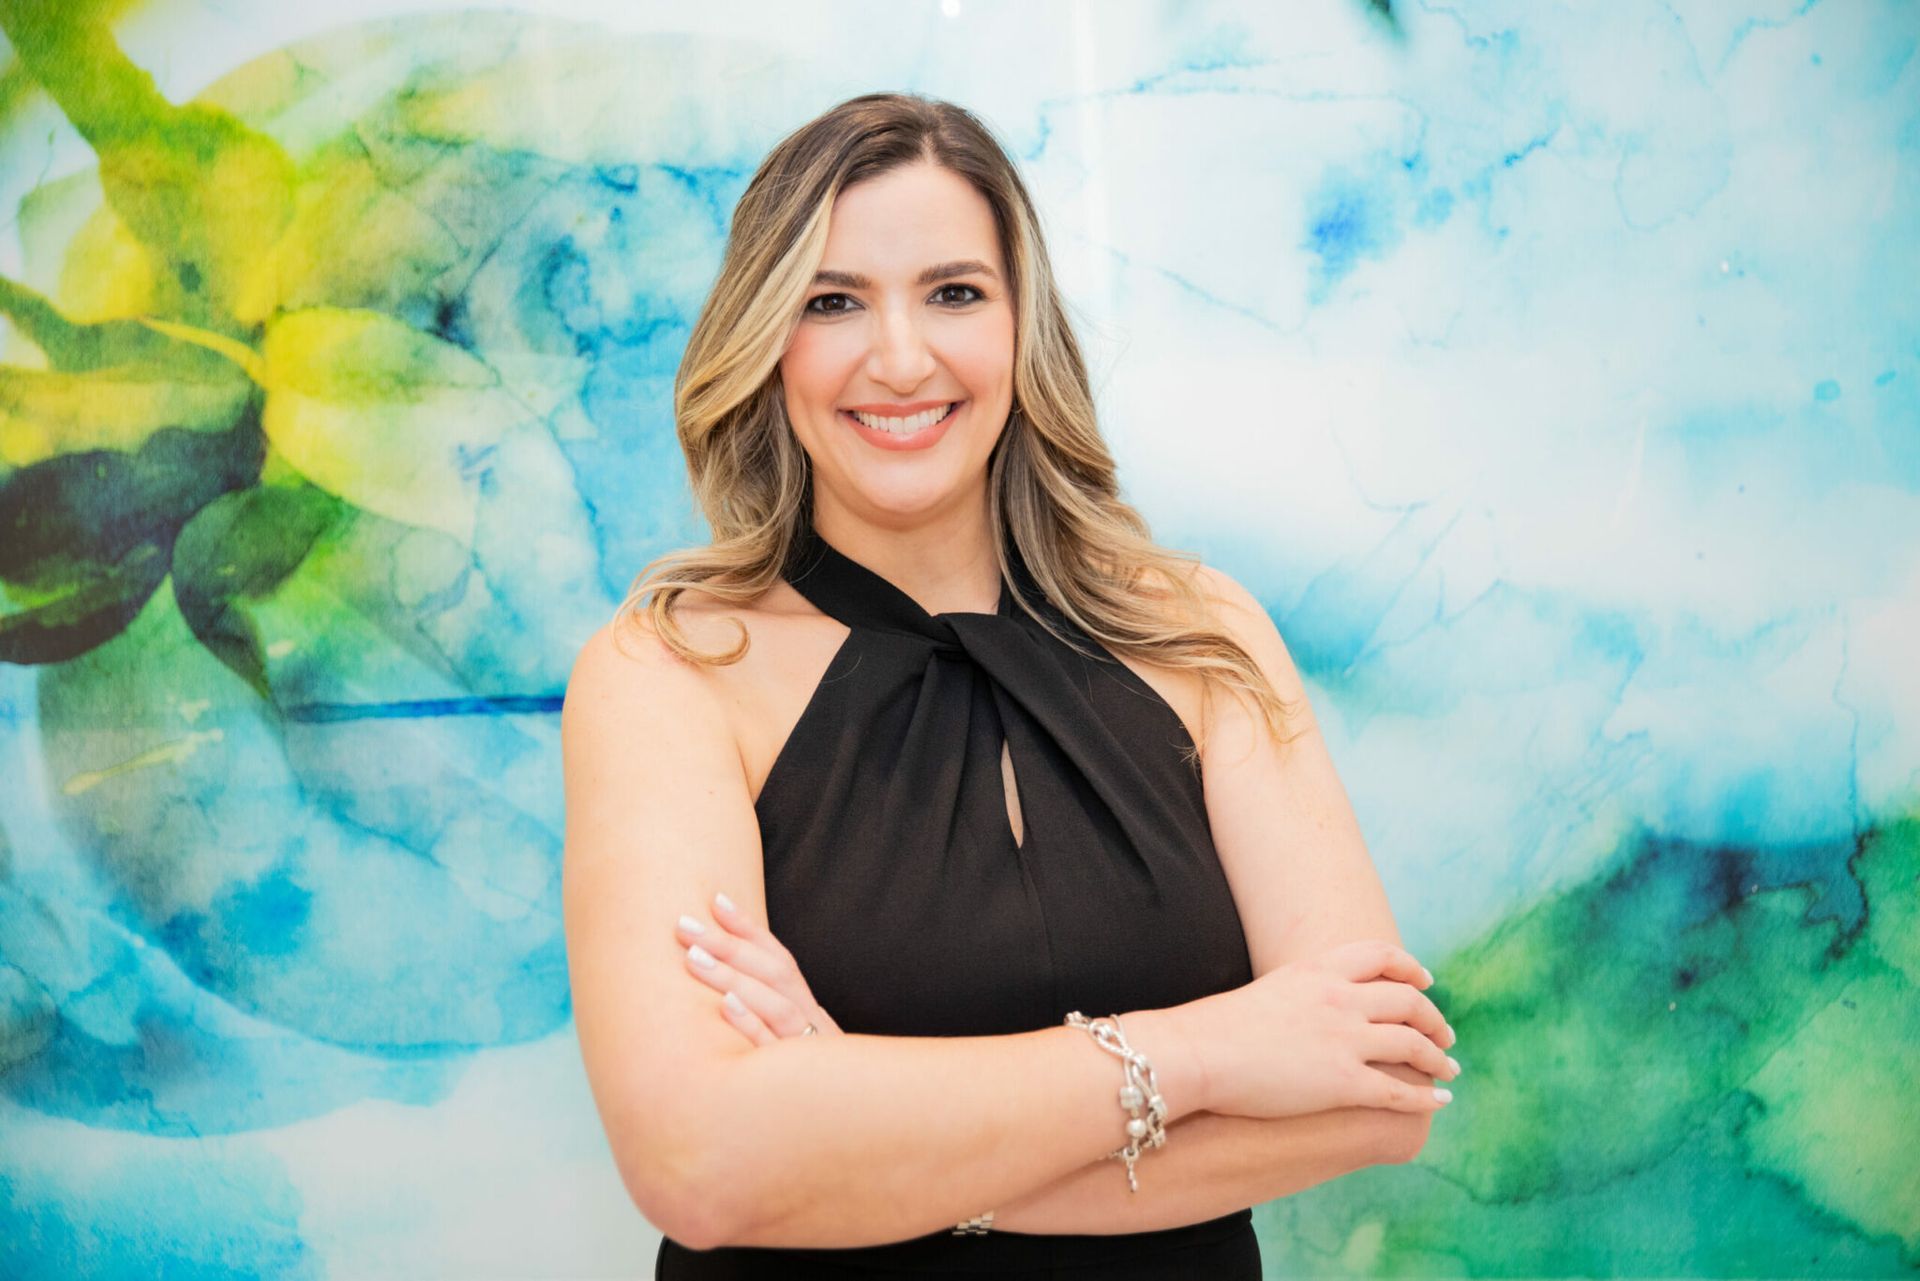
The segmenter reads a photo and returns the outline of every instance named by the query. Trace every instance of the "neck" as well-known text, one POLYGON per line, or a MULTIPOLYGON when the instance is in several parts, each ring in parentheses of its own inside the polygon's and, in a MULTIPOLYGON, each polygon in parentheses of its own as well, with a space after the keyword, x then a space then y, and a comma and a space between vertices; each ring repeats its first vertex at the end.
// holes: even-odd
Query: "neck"
POLYGON ((958 611, 993 613, 1000 598, 1000 574, 984 490, 973 500, 939 512, 900 517, 884 512, 861 514, 824 498, 816 490, 813 523, 820 536, 840 552, 891 582, 930 614, 958 611))

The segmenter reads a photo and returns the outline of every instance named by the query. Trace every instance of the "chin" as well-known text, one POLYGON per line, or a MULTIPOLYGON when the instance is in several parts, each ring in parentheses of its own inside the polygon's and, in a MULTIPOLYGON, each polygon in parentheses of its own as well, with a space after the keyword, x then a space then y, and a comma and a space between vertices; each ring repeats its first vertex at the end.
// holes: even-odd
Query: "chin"
POLYGON ((986 478, 984 465, 978 472, 965 476, 943 474, 909 478, 898 474, 883 476, 868 475, 849 481, 838 488, 869 510, 901 517, 909 517, 936 512, 963 501, 970 495, 984 493, 986 478))

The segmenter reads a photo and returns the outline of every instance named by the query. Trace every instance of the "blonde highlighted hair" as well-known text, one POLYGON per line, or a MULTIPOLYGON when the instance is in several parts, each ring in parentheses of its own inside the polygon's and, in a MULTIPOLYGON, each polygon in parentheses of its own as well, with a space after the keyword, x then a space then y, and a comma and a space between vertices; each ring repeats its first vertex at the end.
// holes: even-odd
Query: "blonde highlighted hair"
MULTIPOLYGON (((665 554, 643 566, 616 613, 613 627, 641 611, 660 641, 688 662, 717 665, 736 663, 748 650, 746 629, 733 649, 712 654, 693 647, 672 614, 678 595, 692 589, 726 604, 749 606, 773 586, 812 509, 810 464, 787 419, 778 370, 823 257, 835 198, 854 184, 909 165, 932 162, 967 180, 992 207, 1015 312, 1014 407, 988 463, 989 514, 1003 577, 1011 578, 1005 547, 1010 537, 1050 604, 1100 645, 1152 665, 1193 670, 1206 691, 1221 685, 1252 698, 1270 732, 1278 739, 1292 711, 1244 648, 1214 622, 1196 573, 1199 557, 1155 545, 1144 517, 1120 498, 1114 461, 1100 433, 1086 369, 1054 278, 1035 208, 1011 160, 986 126, 962 107, 912 94, 874 93, 846 100, 784 138, 768 153, 737 204, 720 270, 687 344, 675 381, 675 424, 693 490, 713 532, 712 544, 665 554)), ((1072 646, 1045 617, 1035 619, 1072 646)))

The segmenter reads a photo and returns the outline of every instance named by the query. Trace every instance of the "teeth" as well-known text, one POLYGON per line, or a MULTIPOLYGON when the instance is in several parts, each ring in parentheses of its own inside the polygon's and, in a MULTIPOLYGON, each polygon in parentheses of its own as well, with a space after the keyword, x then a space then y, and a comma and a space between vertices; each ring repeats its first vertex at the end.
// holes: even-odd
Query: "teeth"
POLYGON ((910 434, 938 422, 946 416, 958 402, 953 402, 943 407, 938 407, 907 418, 893 418, 881 417, 857 411, 848 411, 862 423, 874 429, 898 435, 910 434))

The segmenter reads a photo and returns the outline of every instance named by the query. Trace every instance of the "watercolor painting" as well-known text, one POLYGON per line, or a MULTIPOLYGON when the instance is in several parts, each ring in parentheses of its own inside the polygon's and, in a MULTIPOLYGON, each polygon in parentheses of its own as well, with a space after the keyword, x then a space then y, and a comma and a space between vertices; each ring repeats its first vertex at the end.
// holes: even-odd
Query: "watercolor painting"
POLYGON ((960 101, 1002 131, 1041 207, 1128 493, 1165 544, 1197 550, 1259 594, 1299 662, 1408 944, 1434 971, 1465 1071, 1424 1152, 1255 1209, 1267 1268, 1281 1276, 1920 1275, 1920 565, 1920 7, 1791 0, 1550 10, 1518 4, 856 3, 721 9, 587 0, 486 8, 360 0, 314 13, 187 0, 0 0, 0 1070, 0 1276, 632 1275, 658 1240, 621 1191, 577 1058, 561 927, 558 711, 570 661, 646 560, 704 537, 672 428, 672 377, 752 166, 785 131, 853 93, 902 87, 960 101))

